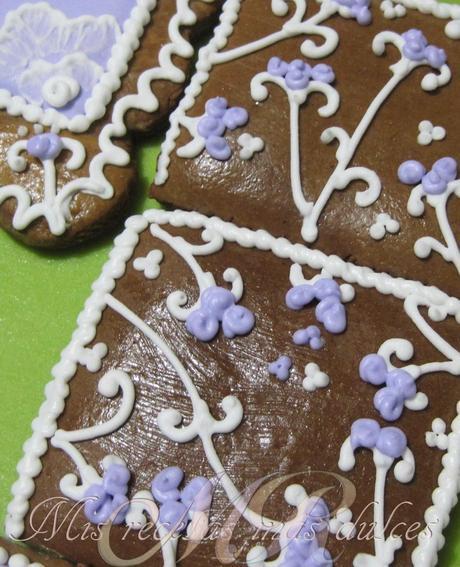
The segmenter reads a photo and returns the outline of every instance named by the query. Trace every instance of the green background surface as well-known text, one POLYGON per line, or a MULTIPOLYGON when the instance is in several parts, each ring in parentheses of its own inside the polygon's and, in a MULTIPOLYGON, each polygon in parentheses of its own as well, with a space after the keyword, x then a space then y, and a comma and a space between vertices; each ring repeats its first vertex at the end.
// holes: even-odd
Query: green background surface
MULTIPOLYGON (((116 231, 105 239, 90 245, 63 252, 41 252, 24 247, 0 229, 0 456, 0 518, 4 519, 10 496, 10 487, 16 478, 15 467, 22 455, 22 445, 31 434, 30 424, 37 414, 44 397, 44 387, 51 378, 50 370, 59 359, 60 353, 70 339, 76 324, 76 319, 90 293, 91 284, 98 276, 110 250, 116 231)), ((145 197, 154 175, 156 159, 160 143, 153 141, 139 145, 137 156, 139 167, 139 180, 137 194, 130 212, 135 213, 158 205, 145 197)), ((439 567, 460 567, 460 505, 455 509, 451 523, 445 533, 447 542, 438 562, 439 567)), ((450 3, 460 3, 460 0, 450 0, 450 3)))

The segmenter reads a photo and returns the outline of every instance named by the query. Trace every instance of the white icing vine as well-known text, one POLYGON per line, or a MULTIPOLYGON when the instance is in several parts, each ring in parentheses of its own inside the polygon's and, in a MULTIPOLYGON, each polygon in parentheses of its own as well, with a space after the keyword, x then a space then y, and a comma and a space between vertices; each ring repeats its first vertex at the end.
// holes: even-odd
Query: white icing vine
MULTIPOLYGON (((287 524, 262 517, 247 507, 245 499, 224 469, 213 442, 213 435, 231 433, 243 419, 243 407, 236 397, 230 395, 221 401, 225 416, 221 421, 214 418, 206 402, 202 399, 184 366, 168 344, 144 321, 112 295, 117 279, 122 277, 143 232, 150 226, 150 232, 182 257, 196 276, 198 285, 209 283, 194 257, 214 253, 226 242, 235 242, 244 247, 270 251, 278 257, 292 261, 291 277, 292 283, 304 281, 301 269, 302 264, 348 282, 340 289, 344 298, 352 297, 351 283, 356 283, 405 300, 404 309, 420 331, 440 352, 447 361, 405 367, 415 378, 427 373, 445 371, 460 376, 460 354, 431 328, 420 312, 420 306, 427 306, 430 319, 440 321, 451 315, 460 322, 460 301, 434 288, 355 266, 282 238, 275 238, 264 231, 253 231, 195 213, 178 211, 172 212, 154 210, 128 220, 125 231, 116 239, 114 248, 100 278, 93 284, 93 292, 78 320, 78 328, 53 373, 55 378, 46 389, 47 398, 34 425, 33 437, 24 445, 25 454, 18 466, 19 479, 12 488, 14 498, 8 508, 7 533, 19 538, 24 529, 24 520, 34 488, 33 479, 41 473, 41 457, 47 450, 47 439, 52 438, 52 444, 64 450, 77 467, 80 476, 66 475, 61 482, 63 493, 79 500, 88 484, 102 480, 99 472, 87 463, 75 445, 108 434, 124 425, 134 406, 134 389, 131 379, 125 372, 114 369, 104 374, 98 384, 99 394, 110 399, 121 393, 118 411, 110 421, 78 431, 57 430, 57 419, 64 409, 69 390, 68 381, 72 379, 80 362, 91 368, 101 367, 87 363, 90 353, 103 356, 103 346, 88 347, 96 336, 96 329, 105 307, 111 308, 133 325, 161 351, 175 370, 189 396, 193 410, 193 420, 184 427, 181 414, 174 408, 163 410, 158 417, 158 424, 163 434, 174 442, 183 443, 199 437, 209 463, 233 504, 252 525, 264 530, 269 526, 284 537, 287 524), (190 244, 182 238, 171 236, 161 225, 202 229, 203 245, 190 244)), ((431 538, 419 538, 419 546, 414 552, 414 565, 430 565, 443 543, 442 532, 456 497, 459 467, 458 418, 452 425, 443 471, 440 476, 439 487, 446 496, 436 502, 426 518, 428 523, 433 515, 442 515, 442 521, 431 538)), ((384 489, 386 476, 396 458, 386 455, 385 442, 373 448, 377 472, 375 489, 377 505, 375 509, 376 536, 384 523, 384 489)), ((388 565, 399 543, 396 538, 376 542, 375 557, 361 555, 362 562, 354 565, 388 565)), ((408 361, 413 355, 412 345, 403 339, 393 339, 383 344, 379 352, 390 363, 393 353, 401 360, 408 361)), ((343 533, 345 537, 354 537, 349 510, 341 510, 330 520, 327 527, 331 533, 343 533)), ((152 519, 157 518, 154 506, 137 501, 130 506, 127 518, 128 525, 143 525, 150 510, 152 519)), ((414 471, 413 455, 406 447, 393 470, 399 482, 408 482, 414 471)), ((285 501, 298 508, 297 520, 310 501, 302 487, 290 485, 285 501)), ((283 553, 275 562, 266 563, 267 551, 259 547, 251 551, 247 561, 252 565, 275 565, 283 559, 283 553)), ((341 467, 348 470, 354 466, 352 434, 342 449, 341 467)), ((170 539, 162 548, 165 564, 175 565, 176 540, 170 539)), ((102 463, 103 469, 120 462, 115 456, 107 456, 102 463)), ((142 492, 135 495, 140 500, 142 492)))

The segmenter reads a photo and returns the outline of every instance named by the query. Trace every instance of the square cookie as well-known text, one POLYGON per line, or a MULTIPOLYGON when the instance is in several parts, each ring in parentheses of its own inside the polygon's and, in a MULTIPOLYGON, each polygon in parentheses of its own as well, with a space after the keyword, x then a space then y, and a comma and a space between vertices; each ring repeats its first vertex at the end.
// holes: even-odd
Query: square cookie
POLYGON ((88 299, 72 339, 55 368, 30 440, 25 444, 6 524, 7 534, 87 565, 178 565, 207 567, 239 562, 254 566, 331 565, 435 565, 444 541, 443 532, 457 498, 460 463, 460 362, 459 343, 460 301, 435 288, 358 267, 308 247, 193 212, 150 211, 129 219, 88 299))
POLYGON ((460 270, 459 229, 460 208, 457 166, 460 129, 458 106, 460 51, 459 7, 435 2, 377 2, 346 0, 326 0, 319 2, 257 2, 228 0, 214 38, 200 53, 196 75, 171 120, 171 126, 162 149, 152 195, 166 204, 221 217, 252 229, 263 228, 276 235, 287 237, 359 265, 443 288, 447 293, 459 295, 458 276, 460 270))

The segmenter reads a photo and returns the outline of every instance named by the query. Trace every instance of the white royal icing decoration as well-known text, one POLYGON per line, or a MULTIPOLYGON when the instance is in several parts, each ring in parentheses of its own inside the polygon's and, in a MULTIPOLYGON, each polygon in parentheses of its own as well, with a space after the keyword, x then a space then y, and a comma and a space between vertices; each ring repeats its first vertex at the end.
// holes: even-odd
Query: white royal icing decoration
POLYGON ((240 145, 241 149, 239 153, 240 158, 244 160, 248 160, 252 159, 255 153, 262 152, 265 146, 263 139, 259 137, 255 137, 248 133, 243 133, 238 139, 238 144, 240 145))
POLYGON ((429 432, 427 432, 425 437, 427 445, 434 448, 435 447, 443 451, 445 451, 448 447, 449 440, 447 433, 446 435, 447 426, 446 422, 440 418, 436 418, 432 423, 432 430, 429 432))
POLYGON ((375 240, 380 240, 384 238, 386 233, 395 234, 399 232, 400 228, 399 222, 391 218, 389 214, 385 213, 382 213, 377 216, 375 223, 370 227, 369 233, 371 237, 375 240))
POLYGON ((427 120, 422 120, 419 125, 419 133, 417 139, 418 145, 430 145, 434 141, 439 141, 443 140, 446 136, 446 131, 444 127, 438 126, 434 126, 433 123, 427 120))
POLYGON ((6 549, 0 546, 0 567, 44 567, 44 565, 40 563, 36 562, 30 562, 26 555, 20 554, 14 554, 10 556, 6 549))
POLYGON ((315 363, 308 363, 305 368, 305 377, 303 381, 303 388, 308 392, 313 392, 319 389, 327 387, 330 383, 330 379, 328 375, 320 370, 320 367, 315 363))
POLYGON ((80 86, 78 82, 75 78, 63 75, 57 75, 49 78, 43 85, 42 90, 43 99, 52 106, 56 108, 62 108, 77 97, 80 92, 80 86))
POLYGON ((145 257, 136 259, 133 265, 135 270, 142 271, 147 279, 155 279, 159 277, 161 269, 160 265, 163 260, 164 254, 159 250, 153 250, 145 257))

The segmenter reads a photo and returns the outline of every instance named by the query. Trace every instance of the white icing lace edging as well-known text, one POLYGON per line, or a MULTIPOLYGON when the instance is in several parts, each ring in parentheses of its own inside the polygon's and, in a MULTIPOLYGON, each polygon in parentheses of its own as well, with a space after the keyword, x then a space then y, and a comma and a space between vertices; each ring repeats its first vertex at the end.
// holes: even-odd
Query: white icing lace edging
MULTIPOLYGON (((62 353, 61 360, 53 369, 54 380, 46 386, 46 399, 32 425, 34 435, 24 444, 24 455, 17 468, 20 477, 12 487, 13 499, 8 508, 6 531, 10 536, 20 537, 24 530, 24 521, 29 509, 29 501, 35 490, 34 478, 38 476, 42 469, 41 458, 48 449, 48 439, 55 436, 58 419, 65 407, 65 400, 69 394, 68 383, 76 373, 78 363, 88 366, 89 355, 94 353, 95 359, 90 364, 96 369, 100 368, 100 360, 106 351, 102 344, 91 349, 87 348, 96 336, 97 326, 118 278, 122 277, 137 245, 141 234, 152 223, 152 229, 159 231, 161 225, 168 224, 175 227, 203 228, 223 241, 235 242, 244 248, 254 248, 271 252, 279 258, 288 258, 296 264, 306 265, 315 270, 325 270, 333 276, 366 288, 374 288, 382 293, 430 307, 434 319, 439 311, 438 320, 447 314, 460 318, 460 299, 450 297, 437 288, 425 286, 419 282, 401 279, 350 264, 334 256, 328 256, 299 244, 292 244, 287 239, 274 237, 262 230, 256 231, 238 227, 215 217, 209 218, 198 213, 178 211, 171 212, 153 210, 131 218, 126 223, 126 230, 116 238, 114 247, 100 277, 92 286, 93 292, 78 319, 78 326, 69 345, 62 353)), ((415 559, 422 555, 427 566, 435 564, 438 550, 443 546, 442 528, 447 524, 450 511, 455 503, 458 488, 459 452, 457 437, 453 438, 444 457, 438 488, 433 493, 434 506, 429 508, 425 518, 428 524, 433 514, 443 518, 443 523, 427 544, 422 538, 414 554, 415 559), (449 498, 437 497, 440 490, 448 491, 449 498)), ((452 432, 458 433, 458 419, 452 423, 452 432)), ((424 326, 420 321, 422 334, 424 326)), ((435 344, 436 348, 443 346, 435 344)), ((416 562, 417 567, 422 563, 416 562)))
POLYGON ((0 566, 5 567, 44 567, 44 565, 40 563, 36 562, 31 562, 28 557, 22 554, 18 554, 10 555, 4 547, 0 547, 0 566))
MULTIPOLYGON (((143 33, 145 27, 151 19, 151 11, 157 6, 157 0, 137 0, 128 20, 124 24, 122 33, 113 47, 110 59, 107 64, 107 70, 100 76, 94 89, 85 105, 85 114, 77 115, 70 119, 55 109, 43 109, 40 105, 28 103, 22 96, 14 96, 5 89, 0 90, 0 108, 4 108, 11 115, 16 116, 20 115, 30 122, 38 122, 42 124, 59 130, 67 129, 73 132, 82 132, 88 129, 93 122, 103 116, 114 92, 119 88, 121 77, 126 73, 128 64, 139 45, 139 40, 143 33)), ((47 5, 48 9, 60 14, 63 20, 68 20, 63 14, 47 5)))
MULTIPOLYGON (((0 204, 10 197, 17 199, 18 205, 13 218, 12 225, 17 230, 23 230, 38 218, 45 217, 52 235, 58 236, 64 233, 69 223, 69 209, 72 199, 79 193, 93 195, 106 200, 112 198, 114 191, 112 185, 105 176, 105 168, 110 165, 122 167, 130 164, 130 156, 128 152, 114 143, 113 139, 123 137, 128 132, 124 121, 125 115, 130 109, 137 109, 146 112, 152 113, 159 109, 159 101, 153 91, 155 81, 164 80, 179 83, 184 82, 186 77, 183 71, 174 65, 173 58, 178 57, 189 59, 194 55, 193 46, 181 35, 181 27, 196 24, 197 17, 189 5, 191 0, 176 0, 176 12, 169 22, 168 32, 170 41, 161 48, 159 55, 159 66, 143 72, 138 79, 137 94, 129 95, 122 98, 114 105, 111 120, 102 130, 99 136, 99 146, 101 151, 92 160, 89 167, 89 177, 74 179, 63 188, 55 189, 54 199, 45 198, 41 203, 32 204, 27 189, 19 184, 0 187, 0 204)), ((144 8, 139 7, 135 8, 138 21, 146 25, 150 18, 150 11, 156 7, 158 0, 142 0, 146 3, 144 8)), ((44 192, 50 193, 50 184, 45 184, 44 192)), ((53 165, 53 173, 51 177, 55 179, 56 169, 53 165)), ((215 0, 201 0, 206 3, 211 3, 215 0)), ((26 170, 26 163, 21 171, 26 170)))

